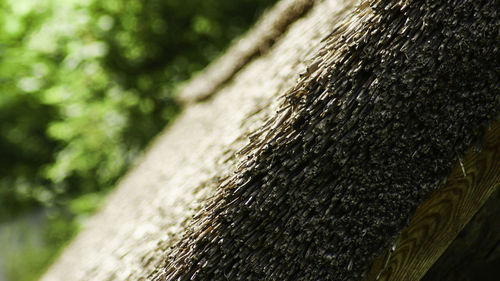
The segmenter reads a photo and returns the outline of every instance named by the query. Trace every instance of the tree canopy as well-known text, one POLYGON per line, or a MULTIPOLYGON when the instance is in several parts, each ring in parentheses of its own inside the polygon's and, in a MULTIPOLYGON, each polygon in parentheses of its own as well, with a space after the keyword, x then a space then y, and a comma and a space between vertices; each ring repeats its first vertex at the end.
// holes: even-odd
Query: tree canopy
POLYGON ((73 217, 87 214, 95 209, 102 193, 110 189, 152 138, 173 119, 180 108, 174 101, 173 94, 179 83, 189 78, 220 53, 234 37, 242 33, 273 0, 209 1, 195 0, 100 1, 88 0, 82 1, 70 0, 62 1, 0 0, 0 221, 5 221, 39 206, 51 211, 52 217, 73 217))

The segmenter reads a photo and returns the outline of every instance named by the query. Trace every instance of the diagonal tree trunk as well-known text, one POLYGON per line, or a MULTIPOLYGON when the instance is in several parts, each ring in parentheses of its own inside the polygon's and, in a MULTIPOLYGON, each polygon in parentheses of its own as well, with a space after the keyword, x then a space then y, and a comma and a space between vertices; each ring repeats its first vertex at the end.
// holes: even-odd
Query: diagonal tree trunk
MULTIPOLYGON (((426 198, 435 199, 435 191, 449 178, 455 163, 466 179, 469 160, 461 160, 473 145, 479 150, 488 127, 500 115, 500 21, 498 1, 411 1, 372 0, 357 4, 353 1, 318 1, 304 6, 312 10, 298 13, 304 17, 278 30, 287 30, 264 55, 234 68, 235 72, 211 88, 217 92, 202 95, 213 97, 204 102, 191 104, 173 126, 156 141, 142 163, 125 178, 107 204, 42 280, 354 280, 386 278, 394 257, 401 257, 401 250, 377 263, 376 259, 397 243, 397 238, 426 198), (294 82, 299 69, 303 69, 298 81, 294 82)), ((481 198, 460 222, 451 221, 459 231, 499 184, 498 177, 491 177, 481 198)), ((436 257, 405 280, 418 280, 455 237, 448 233, 436 257)), ((490 170, 498 174, 496 163, 490 170)))
POLYGON ((455 161, 475 142, 479 141, 489 121, 498 116, 500 103, 498 63, 498 7, 494 1, 425 1, 369 1, 362 4, 324 40, 303 78, 286 95, 280 111, 268 125, 261 128, 252 141, 243 151, 247 156, 233 176, 221 182, 219 191, 193 221, 190 232, 176 245, 167 264, 165 280, 359 280, 374 257, 390 246, 421 202, 447 178, 455 161))

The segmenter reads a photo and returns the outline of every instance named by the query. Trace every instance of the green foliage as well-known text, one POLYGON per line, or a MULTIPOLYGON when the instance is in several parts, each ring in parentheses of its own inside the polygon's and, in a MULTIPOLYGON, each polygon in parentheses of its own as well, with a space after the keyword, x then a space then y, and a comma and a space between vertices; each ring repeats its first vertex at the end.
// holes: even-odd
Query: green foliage
POLYGON ((57 256, 60 250, 76 233, 78 229, 78 224, 71 217, 62 215, 48 216, 42 213, 34 216, 23 216, 15 221, 3 226, 0 233, 0 256, 2 257, 4 270, 10 280, 23 281, 27 281, 36 280, 39 276, 57 256))
MULTIPOLYGON (((75 231, 74 223, 92 213, 99 205, 101 198, 139 155, 144 147, 180 110, 174 100, 173 93, 180 82, 188 79, 222 51, 232 39, 248 28, 262 10, 276 0, 146 0, 142 1, 108 0, 104 1, 90 0, 0 0, 0 223, 41 207, 52 214, 46 224, 53 228, 52 233, 63 233, 58 243, 52 243, 48 237, 44 237, 47 248, 29 258, 21 254, 20 260, 33 259, 34 268, 43 268, 47 264, 40 261, 48 259, 75 231)), ((32 278, 15 276, 15 280, 31 280, 32 278)))
POLYGON ((208 63, 237 35, 247 28, 256 17, 256 12, 274 1, 266 0, 243 0, 239 1, 219 0, 206 1, 198 0, 185 1, 173 0, 126 1, 122 0, 96 1, 67 0, 63 1, 0 0, 0 82, 0 168, 0 218, 8 218, 36 204, 47 206, 64 205, 67 199, 84 193, 105 190, 111 187, 149 140, 171 120, 179 110, 173 99, 173 91, 180 81, 185 80, 208 63))

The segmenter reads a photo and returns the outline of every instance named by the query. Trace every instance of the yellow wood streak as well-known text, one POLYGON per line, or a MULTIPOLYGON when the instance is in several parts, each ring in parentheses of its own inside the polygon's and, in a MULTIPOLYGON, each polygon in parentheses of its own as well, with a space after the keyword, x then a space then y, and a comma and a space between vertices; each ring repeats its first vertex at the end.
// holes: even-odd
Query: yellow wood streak
POLYGON ((466 174, 465 178, 461 163, 457 163, 446 184, 431 195, 416 211, 408 227, 404 229, 399 238, 395 251, 390 255, 388 250, 385 255, 374 262, 365 281, 416 281, 421 279, 427 271, 437 260, 493 192, 500 186, 500 122, 495 122, 486 134, 481 153, 475 153, 472 149, 467 153, 462 162, 466 174))

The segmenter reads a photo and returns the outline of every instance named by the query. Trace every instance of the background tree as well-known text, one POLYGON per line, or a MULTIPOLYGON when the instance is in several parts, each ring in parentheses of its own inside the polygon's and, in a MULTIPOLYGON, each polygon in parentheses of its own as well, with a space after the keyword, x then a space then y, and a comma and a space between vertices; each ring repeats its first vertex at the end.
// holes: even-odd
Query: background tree
MULTIPOLYGON (((41 255, 34 254, 36 245, 28 246, 20 252, 5 254, 6 269, 12 280, 30 280, 46 266, 56 251, 75 233, 79 220, 89 215, 98 205, 102 197, 137 157, 148 142, 179 112, 180 108, 173 99, 173 90, 220 53, 234 37, 242 33, 273 0, 244 1, 182 1, 172 0, 124 1, 120 0, 100 1, 56 1, 0 0, 0 221, 11 221, 20 215, 42 208, 48 223, 43 240, 47 247, 41 255), (26 263, 32 262, 33 276, 27 269, 26 263)), ((4 245, 2 252, 9 247, 4 245)))

